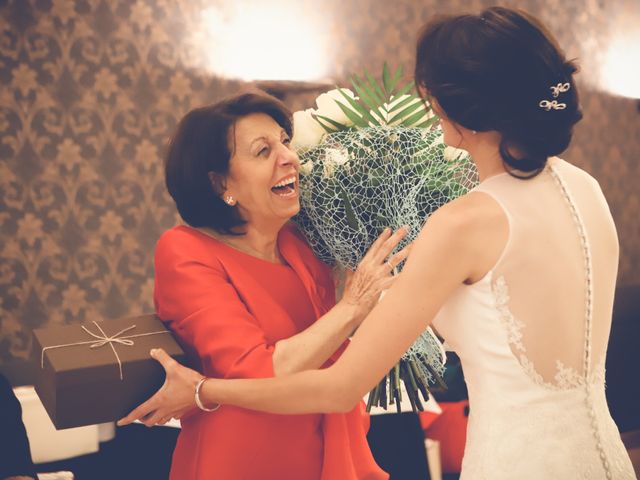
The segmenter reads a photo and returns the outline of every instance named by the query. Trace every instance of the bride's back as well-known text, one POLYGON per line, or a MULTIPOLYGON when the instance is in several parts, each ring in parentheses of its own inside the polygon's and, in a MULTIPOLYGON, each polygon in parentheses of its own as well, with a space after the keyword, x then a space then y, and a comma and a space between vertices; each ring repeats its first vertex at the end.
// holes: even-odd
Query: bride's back
POLYGON ((552 159, 544 172, 529 180, 515 179, 507 174, 494 177, 483 183, 478 189, 489 194, 503 206, 509 222, 509 239, 500 260, 493 269, 494 291, 509 298, 503 313, 509 327, 511 351, 538 381, 561 388, 576 386, 603 368, 610 327, 618 260, 618 243, 614 223, 598 183, 585 172, 559 159, 552 159))

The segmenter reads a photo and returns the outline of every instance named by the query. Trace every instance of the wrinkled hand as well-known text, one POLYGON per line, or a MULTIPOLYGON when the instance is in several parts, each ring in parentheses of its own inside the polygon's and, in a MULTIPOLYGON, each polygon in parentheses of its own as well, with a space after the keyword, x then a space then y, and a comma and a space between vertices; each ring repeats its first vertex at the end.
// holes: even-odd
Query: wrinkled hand
POLYGON ((150 355, 161 364, 166 373, 166 378, 162 387, 150 398, 135 409, 125 417, 117 422, 118 426, 126 425, 136 420, 140 420, 145 426, 162 425, 173 418, 179 419, 186 413, 196 407, 194 395, 196 384, 203 378, 201 374, 180 364, 172 358, 162 349, 152 349, 150 355))
POLYGON ((407 246, 390 257, 391 253, 408 233, 407 227, 402 227, 392 234, 390 229, 386 228, 369 249, 354 272, 347 272, 345 290, 341 301, 358 306, 360 321, 371 311, 378 301, 381 293, 390 287, 395 279, 393 275, 395 268, 406 259, 410 251, 411 245, 407 246))

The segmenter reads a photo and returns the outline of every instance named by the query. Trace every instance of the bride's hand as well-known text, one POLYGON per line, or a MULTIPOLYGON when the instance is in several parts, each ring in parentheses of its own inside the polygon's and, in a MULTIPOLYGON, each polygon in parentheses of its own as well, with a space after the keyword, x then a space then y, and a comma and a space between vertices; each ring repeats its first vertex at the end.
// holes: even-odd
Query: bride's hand
POLYGON ((363 258, 354 272, 347 272, 344 294, 341 301, 358 307, 358 317, 361 322, 377 303, 382 292, 390 287, 395 279, 393 275, 395 268, 406 259, 410 251, 411 245, 407 246, 390 257, 391 253, 408 233, 407 227, 402 227, 392 234, 390 229, 385 229, 372 245, 363 258))
POLYGON ((120 426, 126 425, 138 419, 147 426, 161 425, 173 418, 179 419, 186 413, 196 407, 194 394, 197 383, 203 378, 201 374, 180 364, 172 358, 162 349, 152 349, 150 355, 161 364, 166 373, 166 378, 162 387, 150 398, 116 423, 120 426))

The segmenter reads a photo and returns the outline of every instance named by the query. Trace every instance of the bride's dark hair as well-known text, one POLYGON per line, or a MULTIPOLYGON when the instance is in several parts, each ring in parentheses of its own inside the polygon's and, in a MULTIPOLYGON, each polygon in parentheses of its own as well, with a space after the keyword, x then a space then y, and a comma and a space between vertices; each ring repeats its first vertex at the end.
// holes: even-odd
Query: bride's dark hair
POLYGON ((549 157, 560 154, 569 146, 574 126, 582 117, 573 75, 577 70, 573 61, 568 61, 552 36, 538 20, 523 12, 501 7, 491 7, 480 14, 438 17, 424 27, 417 44, 415 80, 419 90, 436 99, 448 118, 467 129, 478 131, 498 131, 501 135, 500 153, 507 169, 512 175, 527 178, 534 176, 543 169, 549 157), (569 82, 569 89, 555 97, 551 88, 569 82), (556 100, 558 109, 541 107, 539 102, 556 100))

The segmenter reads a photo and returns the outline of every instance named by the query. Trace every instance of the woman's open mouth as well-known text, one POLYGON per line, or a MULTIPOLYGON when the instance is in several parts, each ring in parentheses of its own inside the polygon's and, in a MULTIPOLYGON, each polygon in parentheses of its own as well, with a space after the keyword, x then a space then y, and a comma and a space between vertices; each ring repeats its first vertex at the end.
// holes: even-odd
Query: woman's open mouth
POLYGON ((292 175, 287 177, 280 181, 275 185, 271 188, 272 192, 280 197, 290 197, 296 195, 297 175, 292 175))

